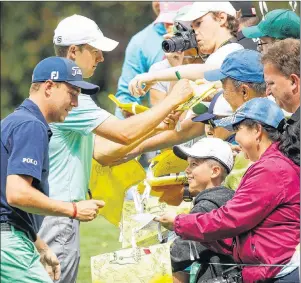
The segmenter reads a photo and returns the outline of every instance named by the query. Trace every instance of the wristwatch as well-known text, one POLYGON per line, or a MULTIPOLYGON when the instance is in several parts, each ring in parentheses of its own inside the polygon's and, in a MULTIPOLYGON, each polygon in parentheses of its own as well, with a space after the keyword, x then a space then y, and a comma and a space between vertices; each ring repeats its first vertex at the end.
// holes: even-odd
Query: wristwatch
POLYGON ((189 190, 189 186, 188 185, 184 185, 184 187, 183 200, 186 202, 191 202, 193 199, 191 195, 189 190))

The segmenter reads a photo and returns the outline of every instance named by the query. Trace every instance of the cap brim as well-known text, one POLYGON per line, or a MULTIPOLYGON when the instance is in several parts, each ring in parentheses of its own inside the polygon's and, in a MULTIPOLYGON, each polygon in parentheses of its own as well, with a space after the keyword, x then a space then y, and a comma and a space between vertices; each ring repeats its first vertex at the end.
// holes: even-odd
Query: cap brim
POLYGON ((178 145, 173 147, 173 151, 176 156, 182 159, 187 160, 188 157, 191 156, 190 152, 190 148, 184 146, 178 145))
POLYGON ((242 31, 243 35, 247 38, 257 38, 266 36, 266 35, 262 33, 260 29, 259 30, 258 26, 250 26, 252 27, 247 27, 242 29, 242 31))
POLYGON ((204 78, 208 81, 218 81, 226 78, 227 76, 222 73, 220 69, 215 69, 217 70, 206 71, 204 74, 204 78))
POLYGON ((93 47, 98 49, 102 51, 111 51, 116 48, 119 43, 119 42, 116 41, 108 38, 107 37, 103 37, 97 40, 87 43, 93 47))
POLYGON ((177 20, 184 21, 193 21, 203 16, 209 12, 207 11, 200 11, 196 9, 194 9, 193 4, 190 9, 186 14, 178 16, 177 19, 177 20))
POLYGON ((192 119, 193 122, 203 122, 207 121, 211 119, 214 119, 216 116, 214 114, 210 113, 206 112, 208 113, 205 113, 193 118, 192 119))
POLYGON ((174 23, 174 19, 176 15, 176 13, 161 13, 157 18, 154 23, 165 23, 172 24, 174 23))
POLYGON ((238 117, 234 115, 232 115, 225 118, 216 120, 214 122, 217 127, 222 127, 226 129, 231 132, 235 131, 234 130, 233 127, 236 123, 237 124, 245 119, 245 117, 238 117))
POLYGON ((89 83, 85 81, 67 81, 68 84, 81 88, 81 93, 85 94, 90 95, 96 94, 100 89, 99 86, 89 83))

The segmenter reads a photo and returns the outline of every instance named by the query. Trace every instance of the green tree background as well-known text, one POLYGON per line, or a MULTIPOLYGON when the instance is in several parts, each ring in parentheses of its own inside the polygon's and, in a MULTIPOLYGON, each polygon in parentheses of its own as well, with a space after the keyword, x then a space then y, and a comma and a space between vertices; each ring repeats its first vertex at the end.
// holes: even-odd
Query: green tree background
MULTIPOLYGON (((83 15, 95 20, 105 35, 120 42, 117 48, 113 51, 104 53, 105 59, 104 63, 100 64, 90 81, 101 86, 101 91, 94 98, 100 106, 112 112, 115 105, 106 97, 110 93, 116 93, 118 79, 121 73, 121 69, 124 58, 125 49, 131 37, 150 23, 156 18, 151 7, 151 2, 146 1, 134 2, 127 1, 117 2, 109 2, 105 1, 99 2, 34 2, 1 2, 1 120, 10 113, 27 97, 33 68, 43 58, 54 55, 52 40, 54 30, 60 20, 73 14, 83 15)), ((288 1, 271 2, 265 1, 269 10, 280 8, 291 8, 288 1)), ((258 2, 254 2, 258 14, 261 18, 258 2)), ((299 14, 300 3, 298 1, 297 13, 299 14)))
POLYGON ((101 92, 94 98, 100 106, 112 112, 114 104, 106 97, 110 93, 116 93, 118 79, 121 73, 121 69, 124 58, 125 49, 131 37, 150 23, 155 19, 155 15, 152 10, 151 2, 1 2, 1 120, 14 110, 28 95, 32 72, 36 64, 41 60, 46 57, 54 55, 52 40, 55 28, 60 20, 68 16, 75 14, 79 14, 91 18, 98 24, 104 35, 119 41, 118 47, 113 52, 104 52, 105 61, 99 65, 94 75, 89 81, 98 84, 101 88, 101 92))

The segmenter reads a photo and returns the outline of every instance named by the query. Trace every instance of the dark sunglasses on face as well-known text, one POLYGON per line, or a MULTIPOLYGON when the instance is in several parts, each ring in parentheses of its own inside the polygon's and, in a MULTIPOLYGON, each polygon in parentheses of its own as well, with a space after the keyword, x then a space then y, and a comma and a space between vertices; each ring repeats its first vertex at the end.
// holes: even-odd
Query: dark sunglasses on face
POLYGON ((261 51, 263 49, 263 45, 265 45, 269 43, 265 43, 260 41, 257 43, 257 51, 261 51))
POLYGON ((209 125, 213 128, 216 128, 216 124, 215 124, 213 119, 210 119, 207 121, 209 125))

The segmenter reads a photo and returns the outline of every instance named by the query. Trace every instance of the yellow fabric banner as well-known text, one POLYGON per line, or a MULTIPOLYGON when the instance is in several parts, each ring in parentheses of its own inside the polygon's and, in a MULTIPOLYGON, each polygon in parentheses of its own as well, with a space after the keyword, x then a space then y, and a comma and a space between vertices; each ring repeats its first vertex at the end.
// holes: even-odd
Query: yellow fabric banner
POLYGON ((165 150, 160 154, 151 159, 150 162, 154 163, 154 164, 151 168, 154 177, 157 177, 169 174, 176 173, 184 172, 188 165, 188 161, 179 158, 174 154, 172 149, 168 149, 166 150, 165 150))
POLYGON ((105 201, 105 207, 99 210, 99 214, 105 217, 108 221, 117 226, 118 226, 121 219, 122 210, 125 193, 130 187, 135 185, 145 179, 146 175, 145 171, 141 165, 136 160, 132 160, 122 164, 115 166, 110 167, 108 166, 105 167, 101 165, 93 159, 92 161, 92 165, 90 181, 90 188, 92 195, 93 199, 97 199, 105 201))

